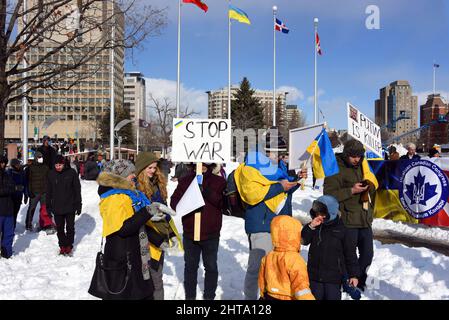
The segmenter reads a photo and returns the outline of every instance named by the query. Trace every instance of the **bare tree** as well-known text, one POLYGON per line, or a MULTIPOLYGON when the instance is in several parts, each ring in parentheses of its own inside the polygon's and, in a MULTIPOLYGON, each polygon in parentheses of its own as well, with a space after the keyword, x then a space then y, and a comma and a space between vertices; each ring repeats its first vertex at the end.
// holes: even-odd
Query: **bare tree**
MULTIPOLYGON (((158 135, 160 138, 160 143, 163 149, 164 155, 166 152, 168 147, 171 143, 171 137, 173 124, 173 120, 176 116, 176 106, 173 106, 172 103, 168 97, 160 99, 155 98, 154 96, 150 94, 150 100, 152 103, 151 108, 155 114, 155 122, 157 127, 158 135)), ((180 118, 188 118, 195 115, 199 115, 199 113, 194 110, 190 110, 188 105, 183 108, 180 108, 180 118)))
POLYGON ((81 80, 90 78, 99 70, 101 65, 110 64, 105 54, 111 50, 126 50, 141 46, 143 41, 149 37, 157 35, 166 24, 166 9, 153 8, 146 0, 114 0, 114 7, 111 0, 0 0, 0 71, 0 150, 3 150, 5 129, 5 115, 8 104, 25 98, 32 104, 32 92, 37 89, 58 90, 67 90, 78 84, 81 80), (112 26, 120 26, 119 21, 126 22, 124 30, 117 30, 112 38, 112 26), (45 52, 36 52, 38 47, 45 47, 45 52), (60 58, 64 52, 64 59, 60 58))

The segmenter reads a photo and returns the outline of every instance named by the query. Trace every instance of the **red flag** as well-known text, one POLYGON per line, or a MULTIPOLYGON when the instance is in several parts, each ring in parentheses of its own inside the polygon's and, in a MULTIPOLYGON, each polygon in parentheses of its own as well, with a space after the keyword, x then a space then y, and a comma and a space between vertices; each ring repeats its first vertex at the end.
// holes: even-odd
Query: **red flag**
POLYGON ((316 33, 316 49, 318 54, 321 55, 322 55, 322 53, 320 45, 320 39, 318 33, 316 33))
POLYGON ((208 8, 208 6, 204 3, 200 1, 202 0, 183 0, 184 3, 191 3, 196 5, 200 8, 206 12, 207 12, 208 8))

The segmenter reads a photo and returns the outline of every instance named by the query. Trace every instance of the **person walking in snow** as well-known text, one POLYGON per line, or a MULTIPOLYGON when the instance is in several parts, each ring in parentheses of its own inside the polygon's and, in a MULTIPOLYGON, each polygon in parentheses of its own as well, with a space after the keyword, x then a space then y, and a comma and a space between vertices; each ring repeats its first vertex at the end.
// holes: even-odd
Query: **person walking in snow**
POLYGON ((48 214, 46 208, 47 176, 50 169, 44 163, 42 152, 36 151, 34 161, 27 169, 28 193, 29 199, 29 207, 28 207, 25 225, 26 225, 26 230, 31 231, 33 230, 32 225, 34 213, 37 206, 40 202, 39 221, 40 230, 45 230, 49 233, 53 233, 54 229, 54 224, 51 218, 48 214))
POLYGON ((1 243, 1 257, 6 258, 10 258, 13 252, 12 250, 14 234, 14 210, 13 195, 17 192, 23 191, 23 186, 19 185, 16 186, 9 174, 5 171, 8 160, 5 156, 0 156, 0 221, 1 243))
POLYGON ((48 176, 46 201, 48 214, 53 217, 56 223, 58 242, 60 248, 59 255, 71 255, 73 248, 75 233, 75 215, 80 215, 82 209, 81 188, 79 178, 77 172, 73 169, 66 165, 66 161, 62 155, 57 155, 55 161, 54 169, 49 172, 48 176))
POLYGON ((99 280, 94 275, 89 290, 89 294, 107 300, 134 300, 153 299, 153 285, 149 270, 149 264, 148 239, 146 234, 145 225, 153 217, 147 209, 151 202, 142 194, 136 191, 136 187, 134 182, 135 176, 135 167, 130 161, 121 159, 107 162, 97 179, 99 185, 98 192, 100 196, 100 213, 103 223, 102 237, 106 238, 104 249, 104 262, 106 267, 114 269, 109 271, 107 284, 111 292, 120 293, 103 295, 95 290, 94 284, 99 280), (127 273, 129 277, 128 282, 124 281, 127 273), (127 265, 132 266, 128 274, 127 265))
POLYGON ((324 195, 330 195, 337 199, 343 222, 348 229, 346 234, 354 250, 358 248, 359 255, 358 262, 360 269, 360 277, 357 285, 362 291, 365 290, 368 269, 373 259, 373 237, 372 226, 375 196, 377 180, 370 170, 366 159, 364 159, 365 149, 362 143, 356 140, 350 140, 345 143, 343 152, 336 155, 337 162, 339 167, 339 173, 325 178, 323 191, 324 195))
POLYGON ((10 163, 10 167, 7 171, 7 173, 13 180, 16 186, 22 186, 17 188, 21 191, 16 191, 12 197, 14 205, 14 228, 15 230, 17 219, 18 213, 20 209, 23 198, 26 205, 28 200, 26 193, 26 186, 25 173, 23 169, 19 160, 17 159, 11 159, 10 163), (23 197, 25 194, 25 198, 23 197))
POLYGON ((306 263, 299 253, 301 246, 301 232, 302 226, 299 221, 287 215, 280 215, 273 218, 270 225, 272 242, 274 249, 262 258, 259 272, 258 281, 261 300, 316 300, 312 294, 309 285, 309 280, 307 272, 306 263))
MULTIPOLYGON (((224 191, 226 187, 226 181, 223 177, 213 173, 216 164, 203 164, 203 173, 202 194, 205 204, 201 209, 187 214, 182 217, 183 231, 184 260, 185 264, 184 273, 184 280, 185 296, 186 300, 196 300, 197 276, 200 258, 201 256, 205 270, 204 288, 203 299, 212 301, 215 297, 218 280, 218 265, 217 265, 219 241, 222 224, 222 210, 224 202, 224 191), (201 211, 200 231, 199 240, 195 240, 195 212, 201 211)), ((197 178, 195 172, 190 171, 187 175, 179 179, 177 188, 171 197, 170 205, 174 211, 179 202, 190 185, 193 180, 197 178)))
MULTIPOLYGON (((149 221, 147 229, 148 239, 150 243, 150 254, 151 256, 150 271, 154 287, 154 300, 164 300, 163 274, 164 250, 171 246, 173 246, 180 241, 179 235, 173 221, 168 214, 167 218, 157 222, 149 221)), ((158 160, 153 152, 140 152, 137 156, 136 162, 137 188, 145 194, 152 203, 160 203, 166 205, 167 195, 167 181, 158 164, 158 160)))
POLYGON ((303 245, 310 245, 308 256, 307 268, 310 281, 310 287, 314 296, 318 300, 341 300, 341 290, 342 282, 348 281, 347 286, 357 287, 360 271, 355 248, 352 243, 348 230, 339 216, 339 203, 334 197, 327 195, 323 195, 313 202, 310 214, 313 220, 303 228, 301 233, 303 242, 303 245))

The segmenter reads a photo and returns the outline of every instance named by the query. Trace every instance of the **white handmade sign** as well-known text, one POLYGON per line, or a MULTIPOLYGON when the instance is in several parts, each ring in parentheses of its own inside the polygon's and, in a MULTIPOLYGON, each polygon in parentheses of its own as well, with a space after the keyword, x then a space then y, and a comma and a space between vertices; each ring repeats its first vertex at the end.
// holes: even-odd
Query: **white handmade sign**
POLYGON ((231 144, 232 138, 231 121, 226 119, 185 119, 177 118, 173 120, 172 151, 172 161, 179 162, 194 162, 217 163, 231 162, 231 144))
POLYGON ((348 134, 354 138, 362 143, 365 147, 369 149, 373 152, 380 157, 383 157, 382 153, 381 130, 379 126, 362 113, 354 106, 348 102, 347 104, 348 120, 348 134))

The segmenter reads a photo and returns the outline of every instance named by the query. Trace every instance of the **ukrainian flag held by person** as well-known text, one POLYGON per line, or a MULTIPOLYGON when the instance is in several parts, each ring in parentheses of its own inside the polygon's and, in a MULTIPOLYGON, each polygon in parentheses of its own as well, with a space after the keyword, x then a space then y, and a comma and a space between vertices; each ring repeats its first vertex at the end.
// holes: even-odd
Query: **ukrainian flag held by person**
POLYGON ((229 5, 229 18, 232 19, 236 20, 242 23, 251 24, 251 23, 247 14, 242 10, 238 8, 231 5, 229 5))
POLYGON ((316 179, 322 179, 328 176, 331 176, 339 173, 339 170, 336 158, 332 148, 330 140, 327 133, 324 127, 321 132, 310 145, 307 149, 307 151, 312 157, 312 162, 313 172, 316 179))

